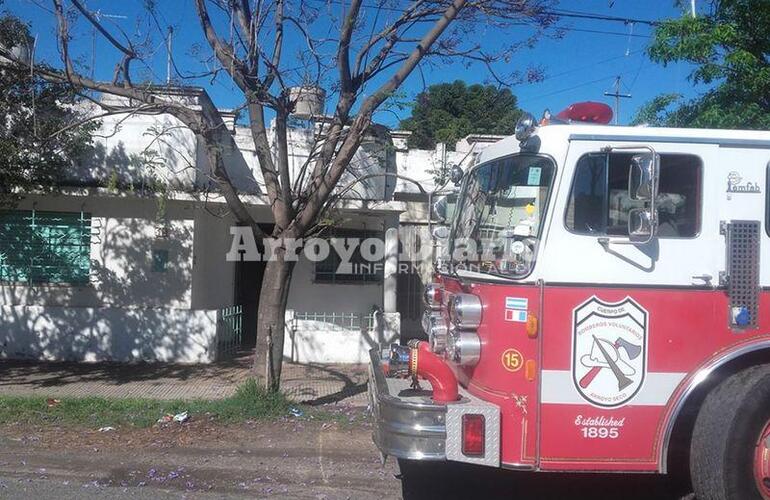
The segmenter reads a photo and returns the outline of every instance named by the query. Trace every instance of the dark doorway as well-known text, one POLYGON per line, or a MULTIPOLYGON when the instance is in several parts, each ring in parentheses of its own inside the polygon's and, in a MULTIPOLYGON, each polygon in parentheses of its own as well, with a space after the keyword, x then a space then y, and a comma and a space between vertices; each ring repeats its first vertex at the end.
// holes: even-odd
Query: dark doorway
MULTIPOLYGON (((236 303, 242 306, 242 326, 241 349, 253 349, 256 345, 257 323, 257 314, 259 306, 259 297, 266 265, 265 261, 242 261, 237 262, 236 269, 235 289, 236 303)), ((268 235, 273 231, 273 225, 260 224, 260 228, 268 235)), ((259 241, 260 255, 265 254, 259 241)))

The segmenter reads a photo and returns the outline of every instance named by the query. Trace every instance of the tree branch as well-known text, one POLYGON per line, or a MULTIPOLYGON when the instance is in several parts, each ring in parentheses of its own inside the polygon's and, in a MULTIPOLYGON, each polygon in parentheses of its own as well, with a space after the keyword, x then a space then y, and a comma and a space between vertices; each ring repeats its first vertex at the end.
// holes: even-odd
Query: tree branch
POLYGON ((362 105, 330 167, 325 175, 314 177, 311 182, 312 193, 294 222, 299 231, 311 226, 324 205, 359 146, 374 111, 409 75, 428 52, 435 42, 457 16, 466 4, 466 0, 453 0, 441 16, 424 36, 395 74, 378 88, 373 94, 363 101, 362 105))
POLYGON ((337 55, 337 64, 339 69, 341 92, 346 93, 354 91, 350 68, 350 55, 349 57, 351 37, 354 27, 358 17, 361 4, 361 0, 351 0, 350 8, 344 19, 341 29, 337 55))

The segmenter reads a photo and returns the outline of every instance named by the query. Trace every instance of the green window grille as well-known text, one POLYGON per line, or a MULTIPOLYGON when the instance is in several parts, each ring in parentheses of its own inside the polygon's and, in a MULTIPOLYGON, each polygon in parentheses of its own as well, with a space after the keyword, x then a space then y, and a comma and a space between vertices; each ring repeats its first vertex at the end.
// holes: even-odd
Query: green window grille
POLYGON ((53 283, 65 283, 76 284, 88 282, 90 270, 91 216, 87 213, 53 212, 32 211, 0 211, 0 282, 53 283))

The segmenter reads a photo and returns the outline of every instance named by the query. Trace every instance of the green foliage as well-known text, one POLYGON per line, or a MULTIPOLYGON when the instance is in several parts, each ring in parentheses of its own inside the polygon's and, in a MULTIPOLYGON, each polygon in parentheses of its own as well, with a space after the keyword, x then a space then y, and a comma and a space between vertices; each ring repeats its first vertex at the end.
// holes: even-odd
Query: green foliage
POLYGON ((664 126, 667 124, 668 114, 673 104, 677 102, 682 98, 681 94, 672 93, 662 94, 654 98, 640 108, 630 124, 634 126, 645 124, 651 126, 664 126))
MULTIPOLYGON (((90 146, 91 134, 99 124, 94 122, 81 126, 76 126, 83 118, 78 106, 80 98, 68 85, 47 83, 26 68, 18 70, 0 65, 0 123, 5 124, 0 130, 0 205, 11 205, 20 198, 20 192, 35 190, 51 191, 61 182, 63 171, 72 165, 72 161, 85 153, 90 146)), ((0 17, 0 43, 7 48, 30 43, 28 26, 16 18, 5 15, 0 17)))
POLYGON ((401 121, 399 127, 413 132, 409 140, 409 147, 428 149, 434 148, 437 142, 444 142, 451 150, 458 140, 472 133, 485 134, 513 134, 516 122, 521 113, 517 105, 517 99, 509 89, 499 89, 491 85, 468 85, 462 81, 458 80, 452 83, 443 83, 430 86, 426 91, 418 95, 412 109, 411 117, 401 121))
POLYGON ((268 392, 260 387, 252 378, 238 387, 234 396, 220 400, 171 400, 167 401, 146 399, 112 399, 95 397, 81 398, 63 398, 56 406, 48 407, 46 397, 0 396, 0 423, 4 424, 17 422, 36 425, 49 424, 86 426, 96 428, 104 426, 125 426, 148 427, 154 424, 161 416, 187 411, 193 419, 208 414, 222 422, 235 422, 249 420, 276 418, 287 414, 290 404, 283 394, 276 392, 268 392))
POLYGON ((694 18, 688 15, 679 19, 667 21, 657 28, 649 52, 651 59, 664 65, 682 61, 696 65, 690 76, 692 82, 713 86, 704 95, 686 102, 661 96, 641 109, 635 121, 678 126, 724 128, 770 129, 770 14, 770 3, 766 0, 722 0, 714 3, 711 13, 694 18))

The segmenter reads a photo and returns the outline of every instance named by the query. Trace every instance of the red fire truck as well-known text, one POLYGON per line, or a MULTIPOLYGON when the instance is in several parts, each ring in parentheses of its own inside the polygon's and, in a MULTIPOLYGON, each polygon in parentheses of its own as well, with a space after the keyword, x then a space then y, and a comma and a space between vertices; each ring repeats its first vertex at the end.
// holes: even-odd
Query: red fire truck
POLYGON ((608 121, 603 107, 584 103, 539 124, 531 114, 521 117, 514 135, 483 150, 478 163, 463 176, 442 263, 425 293, 426 309, 423 326, 430 340, 372 350, 369 388, 375 425, 374 440, 383 455, 411 461, 451 461, 528 471, 590 471, 667 473, 673 465, 688 461, 698 500, 770 498, 770 199, 770 132, 626 127, 579 123, 608 121))

